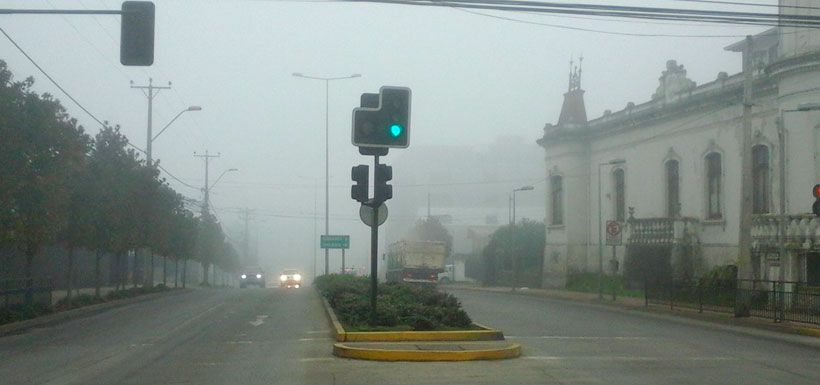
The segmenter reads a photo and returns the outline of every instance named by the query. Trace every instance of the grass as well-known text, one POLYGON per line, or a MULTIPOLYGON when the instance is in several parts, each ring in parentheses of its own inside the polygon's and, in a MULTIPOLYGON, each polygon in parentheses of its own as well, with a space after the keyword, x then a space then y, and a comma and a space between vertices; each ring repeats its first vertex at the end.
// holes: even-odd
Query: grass
MULTIPOLYGON (((565 289, 571 291, 590 293, 598 293, 598 275, 594 273, 579 273, 571 275, 568 279, 565 289)), ((620 276, 604 276, 602 281, 603 291, 604 295, 611 295, 614 289, 617 296, 643 298, 643 292, 639 290, 632 290, 626 289, 626 283, 624 278, 620 276)))

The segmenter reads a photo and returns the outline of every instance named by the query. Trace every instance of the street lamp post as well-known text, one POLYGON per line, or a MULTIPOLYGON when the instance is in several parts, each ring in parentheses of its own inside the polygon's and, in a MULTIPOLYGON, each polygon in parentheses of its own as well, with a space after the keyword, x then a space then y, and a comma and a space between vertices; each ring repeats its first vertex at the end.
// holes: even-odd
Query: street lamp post
MULTIPOLYGON (((321 80, 325 82, 326 96, 326 109, 325 114, 326 122, 325 133, 326 155, 325 159, 326 183, 325 228, 325 236, 329 235, 329 85, 330 81, 348 79, 361 77, 360 73, 342 77, 328 77, 310 76, 298 73, 291 74, 295 77, 317 80, 321 80)), ((329 249, 325 249, 325 275, 329 274, 329 249)))
POLYGON ((620 165, 627 162, 623 159, 614 159, 607 162, 601 163, 598 164, 598 228, 598 281, 597 285, 598 287, 598 296, 599 300, 603 300, 603 254, 602 219, 602 188, 601 183, 602 179, 601 174, 601 168, 606 165, 620 165))
POLYGON ((511 246, 511 250, 513 255, 513 279, 512 290, 514 291, 519 284, 519 256, 516 252, 515 242, 514 235, 516 224, 516 192, 523 191, 531 191, 535 188, 531 185, 526 185, 528 186, 523 186, 512 191, 512 225, 510 231, 511 246))

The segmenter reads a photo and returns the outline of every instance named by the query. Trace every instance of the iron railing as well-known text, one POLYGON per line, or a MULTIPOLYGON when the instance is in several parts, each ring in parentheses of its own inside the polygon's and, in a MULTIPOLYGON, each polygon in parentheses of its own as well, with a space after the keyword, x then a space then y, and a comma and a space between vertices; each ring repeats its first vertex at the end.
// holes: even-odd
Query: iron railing
POLYGON ((52 301, 53 280, 49 277, 42 277, 38 278, 0 279, 0 295, 3 299, 0 306, 7 307, 11 305, 26 304, 26 297, 30 296, 32 303, 42 303, 50 306, 52 301))

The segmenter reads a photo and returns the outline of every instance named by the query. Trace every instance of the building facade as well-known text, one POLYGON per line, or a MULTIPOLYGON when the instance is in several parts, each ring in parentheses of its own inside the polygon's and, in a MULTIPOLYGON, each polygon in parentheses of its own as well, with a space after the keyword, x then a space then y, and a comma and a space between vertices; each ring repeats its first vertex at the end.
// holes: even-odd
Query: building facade
MULTIPOLYGON (((714 81, 699 85, 688 78, 684 66, 671 59, 659 78, 659 84, 650 101, 639 104, 629 103, 624 109, 589 120, 586 115, 580 68, 573 69, 558 124, 547 124, 538 143, 545 151, 546 177, 546 240, 543 278, 545 287, 561 287, 574 272, 597 272, 601 265, 606 273, 625 274, 631 281, 653 277, 695 277, 716 266, 734 266, 748 271, 756 279, 796 281, 820 285, 820 222, 810 214, 812 201, 811 187, 820 180, 820 95, 820 30, 775 28, 753 37, 751 48, 752 98, 751 185, 753 210, 751 256, 748 261, 739 259, 739 250, 744 74, 718 73, 714 81), (602 245, 606 220, 622 222, 624 231, 622 245, 613 247, 602 245)), ((726 47, 742 58, 746 41, 726 47)), ((783 12, 812 12, 820 16, 820 10, 785 7, 783 12)), ((810 6, 812 1, 781 1, 781 5, 810 6)))

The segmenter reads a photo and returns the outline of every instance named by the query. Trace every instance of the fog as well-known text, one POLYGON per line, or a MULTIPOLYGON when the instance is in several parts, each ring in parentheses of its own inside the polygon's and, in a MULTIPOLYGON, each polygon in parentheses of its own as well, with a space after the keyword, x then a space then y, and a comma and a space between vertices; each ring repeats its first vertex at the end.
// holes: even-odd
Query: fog
MULTIPOLYGON (((369 230, 358 220, 358 204, 350 199, 350 166, 373 163, 350 144, 351 113, 363 92, 376 92, 381 85, 408 86, 414 91, 409 149, 393 149, 383 162, 394 165, 394 196, 383 242, 399 239, 412 221, 426 213, 428 192, 432 214, 448 215, 457 223, 483 222, 491 215, 504 224, 509 191, 528 183, 537 188, 519 196, 519 217, 544 220, 543 151, 535 143, 545 123, 556 122, 567 83, 569 61, 584 55, 582 80, 589 117, 598 117, 605 109, 620 110, 629 102, 648 101, 668 58, 686 66, 690 78, 701 84, 716 78, 718 71, 737 72, 740 68, 740 55, 721 50, 739 37, 699 38, 641 37, 572 30, 502 20, 451 9, 358 3, 199 0, 195 1, 157 1, 155 65, 149 68, 122 67, 118 62, 119 19, 112 16, 1 16, 0 25, 57 81, 98 118, 119 124, 133 143, 145 148, 147 102, 144 93, 129 87, 129 81, 142 86, 151 77, 158 86, 172 82, 172 89, 160 91, 154 102, 154 133, 189 105, 202 106, 202 111, 185 113, 154 142, 153 155, 174 177, 164 175, 178 192, 201 201, 204 164, 193 152, 220 153, 211 163, 211 181, 228 168, 240 169, 226 175, 211 191, 211 205, 240 251, 244 225, 238 210, 251 208, 250 239, 263 265, 271 269, 297 268, 311 272, 319 235, 324 229, 325 83, 291 76, 295 72, 316 76, 363 76, 329 83, 330 234, 351 234, 350 265, 365 266, 369 252, 369 230)), ((535 22, 628 33, 742 35, 759 32, 762 28, 675 24, 514 14, 508 16, 535 22)), ((100 127, 62 94, 5 39, 0 39, 0 56, 18 78, 35 77, 37 91, 55 94, 92 134, 100 127)), ((3 8, 58 8, 119 9, 120 1, 3 1, 3 8)), ((669 1, 643 1, 641 5, 678 6, 669 1)), ((331 270, 339 267, 339 253, 332 253, 331 270)))

